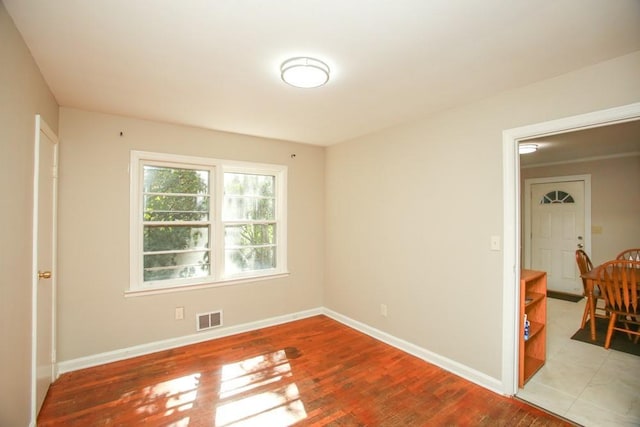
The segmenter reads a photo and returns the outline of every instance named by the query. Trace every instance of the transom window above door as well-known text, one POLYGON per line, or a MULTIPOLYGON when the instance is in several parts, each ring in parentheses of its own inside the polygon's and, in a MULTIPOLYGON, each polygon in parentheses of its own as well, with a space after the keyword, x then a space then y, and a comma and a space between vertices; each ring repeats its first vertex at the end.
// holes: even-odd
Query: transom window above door
POLYGON ((554 190, 544 195, 540 201, 540 204, 556 204, 575 203, 574 199, 569 193, 559 190, 554 190))

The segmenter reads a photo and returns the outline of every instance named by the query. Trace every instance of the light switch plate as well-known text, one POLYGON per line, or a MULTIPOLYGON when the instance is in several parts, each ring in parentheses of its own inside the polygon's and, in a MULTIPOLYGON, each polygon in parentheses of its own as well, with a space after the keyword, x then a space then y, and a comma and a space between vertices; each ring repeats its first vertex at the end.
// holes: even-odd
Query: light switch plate
POLYGON ((491 236, 491 244, 490 246, 492 251, 499 251, 501 248, 501 241, 500 236, 491 236))

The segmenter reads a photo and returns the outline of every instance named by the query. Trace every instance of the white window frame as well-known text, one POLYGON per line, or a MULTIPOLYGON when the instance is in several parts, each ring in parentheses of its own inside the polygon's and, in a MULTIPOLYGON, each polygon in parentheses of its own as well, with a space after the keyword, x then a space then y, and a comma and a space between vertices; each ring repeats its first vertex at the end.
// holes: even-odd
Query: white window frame
POLYGON ((273 278, 288 274, 287 261, 287 166, 281 165, 234 161, 200 157, 132 150, 130 158, 130 277, 129 286, 124 294, 131 296, 226 285, 273 278), (144 282, 143 275, 143 169, 148 164, 179 168, 197 168, 210 170, 211 175, 210 192, 211 196, 210 211, 211 232, 209 237, 211 256, 210 275, 205 277, 144 282), (225 273, 224 223, 222 219, 222 213, 224 193, 224 173, 242 173, 262 175, 270 175, 275 177, 275 212, 276 236, 276 268, 243 272, 231 275, 225 273))

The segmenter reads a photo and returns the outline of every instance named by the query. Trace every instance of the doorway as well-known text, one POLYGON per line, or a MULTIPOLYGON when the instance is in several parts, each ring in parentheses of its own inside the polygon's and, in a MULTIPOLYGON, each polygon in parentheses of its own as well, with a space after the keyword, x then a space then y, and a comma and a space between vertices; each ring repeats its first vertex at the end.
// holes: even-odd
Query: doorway
POLYGON ((508 395, 515 395, 518 390, 517 379, 518 368, 519 304, 519 279, 521 267, 520 251, 521 247, 520 178, 520 165, 517 147, 520 141, 532 138, 626 122, 640 119, 640 102, 624 106, 507 130, 503 131, 503 182, 504 202, 503 207, 504 217, 503 232, 504 240, 503 263, 503 342, 502 373, 504 393, 508 395))

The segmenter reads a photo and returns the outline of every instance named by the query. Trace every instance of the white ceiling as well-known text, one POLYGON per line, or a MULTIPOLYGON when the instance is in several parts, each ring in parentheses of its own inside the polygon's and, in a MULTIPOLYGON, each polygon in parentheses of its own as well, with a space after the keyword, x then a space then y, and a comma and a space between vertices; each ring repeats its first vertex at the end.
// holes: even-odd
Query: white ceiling
POLYGON ((640 50, 640 1, 634 0, 162 0, 2 0, 26 42, 59 104, 63 106, 321 145, 333 144, 507 90, 640 50), (296 89, 281 82, 278 65, 291 56, 312 55, 328 63, 333 73, 327 86, 315 89, 296 89))

